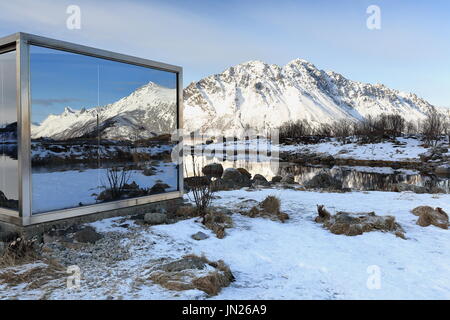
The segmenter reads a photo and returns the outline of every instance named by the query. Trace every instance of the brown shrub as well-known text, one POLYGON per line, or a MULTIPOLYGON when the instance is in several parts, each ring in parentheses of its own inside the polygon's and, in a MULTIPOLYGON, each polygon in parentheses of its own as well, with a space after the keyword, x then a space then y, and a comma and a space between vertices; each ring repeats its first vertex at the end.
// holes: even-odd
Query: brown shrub
POLYGON ((419 217, 416 223, 420 226, 425 227, 432 225, 444 229, 448 229, 449 223, 449 219, 447 213, 443 209, 438 207, 435 209, 429 206, 420 206, 410 211, 415 215, 419 217))
POLYGON ((315 222, 320 223, 332 233, 334 234, 352 236, 360 235, 366 232, 376 231, 391 232, 397 236, 405 239, 401 226, 395 221, 395 217, 391 216, 377 216, 374 212, 358 213, 338 212, 334 215, 330 214, 323 205, 317 205, 318 215, 315 219, 315 222))
POLYGON ((274 214, 275 214, 279 213, 280 209, 280 199, 274 196, 268 196, 262 201, 261 205, 264 210, 269 213, 274 214))
POLYGON ((268 218, 272 220, 278 220, 283 222, 289 219, 289 215, 280 211, 280 199, 274 196, 267 196, 263 201, 248 210, 241 210, 240 213, 247 216, 251 218, 259 217, 268 218))
POLYGON ((411 211, 414 215, 419 216, 430 211, 431 211, 435 210, 431 207, 429 206, 418 206, 411 211))
POLYGON ((225 230, 227 228, 233 228, 233 223, 232 218, 227 214, 223 212, 210 208, 207 213, 204 217, 204 225, 216 234, 217 238, 222 239, 226 236, 225 230))

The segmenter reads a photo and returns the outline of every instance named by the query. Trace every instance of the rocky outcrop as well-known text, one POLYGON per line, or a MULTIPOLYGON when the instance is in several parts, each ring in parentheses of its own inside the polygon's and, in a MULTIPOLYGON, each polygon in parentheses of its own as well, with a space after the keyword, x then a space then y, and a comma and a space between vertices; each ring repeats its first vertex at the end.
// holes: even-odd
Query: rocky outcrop
POLYGON ((341 190, 342 188, 342 181, 339 180, 333 177, 327 173, 325 172, 320 172, 311 179, 310 180, 306 182, 304 186, 309 189, 320 189, 337 190, 341 190))

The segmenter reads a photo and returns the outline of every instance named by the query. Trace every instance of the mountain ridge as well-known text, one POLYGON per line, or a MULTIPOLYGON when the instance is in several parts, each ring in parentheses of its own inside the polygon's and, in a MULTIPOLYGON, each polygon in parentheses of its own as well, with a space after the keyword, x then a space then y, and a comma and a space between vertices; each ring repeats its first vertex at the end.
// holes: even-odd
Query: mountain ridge
POLYGON ((299 58, 291 61, 282 67, 274 64, 268 64, 258 60, 249 61, 227 68, 224 72, 206 77, 199 81, 190 83, 185 89, 185 127, 188 131, 212 129, 218 131, 236 130, 247 127, 258 128, 273 128, 291 120, 306 120, 315 126, 321 123, 329 123, 336 120, 346 118, 353 120, 361 120, 369 116, 375 116, 382 113, 399 114, 409 121, 424 119, 427 112, 434 109, 448 116, 450 111, 433 105, 416 95, 389 88, 382 84, 369 84, 351 80, 336 72, 319 70, 314 64, 299 58))

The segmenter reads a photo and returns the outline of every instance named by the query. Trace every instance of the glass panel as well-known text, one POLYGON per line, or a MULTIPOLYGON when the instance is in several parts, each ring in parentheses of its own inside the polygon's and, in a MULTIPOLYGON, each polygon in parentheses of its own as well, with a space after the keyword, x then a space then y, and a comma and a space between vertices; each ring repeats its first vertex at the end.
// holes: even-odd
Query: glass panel
POLYGON ((32 159, 33 213, 37 213, 144 196, 178 189, 178 167, 169 159, 173 144, 169 136, 177 127, 176 74, 138 66, 50 49, 32 46, 30 50, 30 62, 32 101, 32 159))
POLYGON ((17 121, 16 88, 16 51, 0 54, 0 208, 5 208, 14 210, 18 210, 18 171, 17 148, 17 121))

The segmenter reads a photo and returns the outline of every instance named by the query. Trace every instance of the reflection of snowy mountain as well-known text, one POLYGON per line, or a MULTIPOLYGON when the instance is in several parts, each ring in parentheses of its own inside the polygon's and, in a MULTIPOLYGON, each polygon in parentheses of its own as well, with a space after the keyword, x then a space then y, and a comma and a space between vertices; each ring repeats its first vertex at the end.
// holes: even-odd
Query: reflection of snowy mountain
POLYGON ((64 140, 72 138, 97 137, 97 117, 102 138, 113 139, 127 139, 134 140, 140 138, 147 138, 164 133, 172 133, 176 128, 176 89, 170 89, 151 82, 122 99, 109 105, 88 109, 74 110, 68 107, 59 115, 50 115, 38 126, 32 125, 32 138, 50 138, 56 140, 64 140))
POLYGON ((17 122, 13 122, 15 123, 8 124, 2 127, 0 127, 0 143, 9 143, 16 142, 17 140, 17 122))
MULTIPOLYGON (((213 128, 220 130, 239 129, 248 126, 253 128, 276 127, 290 120, 304 119, 313 125, 321 123, 328 123, 345 118, 359 120, 370 115, 376 116, 382 113, 398 114, 409 120, 415 121, 424 118, 426 113, 434 106, 414 94, 397 91, 380 84, 371 85, 350 80, 335 72, 319 70, 312 64, 304 60, 297 59, 282 67, 257 61, 252 61, 229 68, 220 74, 212 75, 190 85, 184 90, 185 108, 185 128, 189 130, 213 128)), ((444 113, 450 114, 449 110, 439 109, 444 113)))

